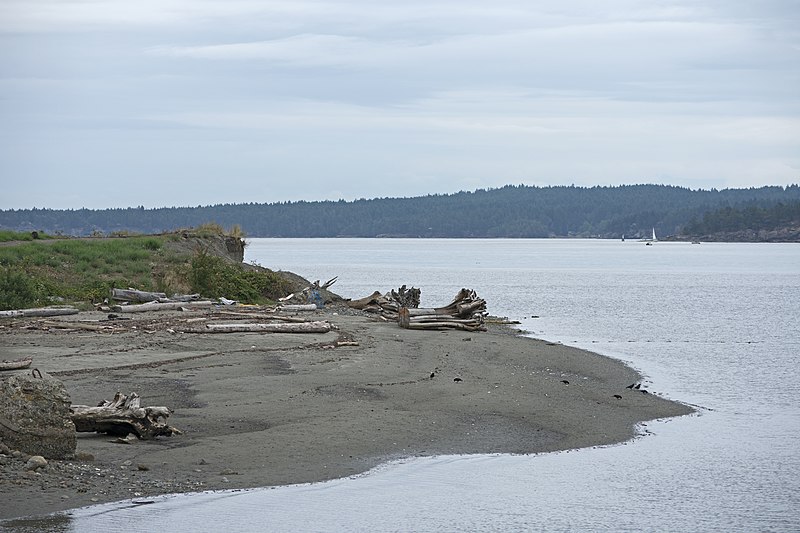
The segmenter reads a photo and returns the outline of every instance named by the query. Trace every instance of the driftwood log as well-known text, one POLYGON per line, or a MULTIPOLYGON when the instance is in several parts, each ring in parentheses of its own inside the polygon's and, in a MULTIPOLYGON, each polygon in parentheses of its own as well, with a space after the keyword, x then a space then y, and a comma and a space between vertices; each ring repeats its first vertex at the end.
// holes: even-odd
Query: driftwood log
POLYGON ((279 311, 313 311, 318 308, 316 304, 310 303, 308 304, 286 304, 279 306, 279 311))
POLYGON ((352 300, 348 302, 348 307, 356 309, 363 310, 368 307, 373 306, 379 306, 379 301, 383 296, 379 291, 375 291, 370 295, 356 300, 352 300))
POLYGON ((210 301, 191 301, 187 302, 171 302, 163 303, 153 302, 141 304, 112 306, 112 310, 116 312, 125 313, 132 313, 167 310, 175 310, 185 307, 189 308, 202 307, 210 307, 214 303, 210 301))
POLYGON ((421 290, 413 287, 409 289, 404 285, 383 295, 377 291, 366 297, 348 302, 349 307, 362 310, 368 312, 378 313, 386 319, 397 320, 399 311, 402 307, 414 308, 419 306, 421 290))
POLYGON ((147 440, 160 436, 169 436, 183 434, 180 430, 168 425, 166 421, 173 411, 166 407, 141 407, 139 394, 133 392, 128 395, 117 393, 112 401, 102 401, 98 406, 72 405, 70 409, 70 417, 78 432, 93 432, 104 433, 115 436, 126 436, 132 432, 138 439, 147 440))
POLYGON ((113 326, 108 325, 94 324, 82 322, 51 321, 50 321, 40 321, 37 325, 43 328, 68 329, 69 330, 101 331, 108 331, 113 329, 113 326))
POLYGON ((314 322, 290 323, 244 323, 222 324, 210 324, 206 325, 206 331, 212 333, 260 332, 263 333, 328 333, 332 328, 331 324, 326 321, 312 321, 314 322))
POLYGON ((186 302, 200 300, 200 294, 192 294, 186 295, 176 294, 171 297, 167 297, 166 293, 142 291, 130 288, 126 289, 112 288, 111 293, 112 300, 140 303, 155 302, 165 303, 172 302, 186 302))
POLYGON ((77 314, 79 309, 71 308, 32 308, 30 309, 14 310, 0 311, 0 317, 43 317, 67 315, 77 314))
POLYGON ((245 312, 223 311, 217 311, 214 316, 229 317, 235 319, 270 320, 303 323, 309 321, 304 318, 297 316, 287 316, 274 313, 259 313, 245 312))
POLYGON ((28 368, 32 363, 32 357, 25 357, 20 359, 10 360, 4 360, 0 361, 0 371, 5 370, 15 370, 28 368))
POLYGON ((111 293, 112 299, 119 301, 125 301, 142 303, 146 302, 157 301, 168 298, 167 297, 166 293, 141 291, 133 289, 126 289, 112 288, 111 293))

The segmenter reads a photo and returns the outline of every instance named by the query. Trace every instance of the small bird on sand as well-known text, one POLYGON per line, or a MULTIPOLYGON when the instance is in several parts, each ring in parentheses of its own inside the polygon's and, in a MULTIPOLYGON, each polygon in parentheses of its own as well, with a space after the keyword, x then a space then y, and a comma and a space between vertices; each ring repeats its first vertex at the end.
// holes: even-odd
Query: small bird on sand
POLYGON ((567 380, 561 380, 561 383, 566 384, 564 385, 569 385, 569 381, 567 380))
POLYGON ((636 390, 640 390, 641 386, 641 383, 637 384, 634 388, 636 390))
POLYGON ((457 382, 461 382, 463 381, 462 378, 458 377, 457 377, 452 381, 457 382))
POLYGON ((644 394, 648 394, 650 393, 646 390, 643 389, 639 392, 642 392, 644 394))
POLYGON ((430 374, 430 378, 433 379, 435 376, 435 372, 431 372, 430 374))
POLYGON ((636 385, 636 383, 633 383, 629 385, 625 388, 628 389, 633 389, 636 385))
POLYGON ((617 399, 622 399, 622 396, 618 394, 613 395, 613 397, 617 399))

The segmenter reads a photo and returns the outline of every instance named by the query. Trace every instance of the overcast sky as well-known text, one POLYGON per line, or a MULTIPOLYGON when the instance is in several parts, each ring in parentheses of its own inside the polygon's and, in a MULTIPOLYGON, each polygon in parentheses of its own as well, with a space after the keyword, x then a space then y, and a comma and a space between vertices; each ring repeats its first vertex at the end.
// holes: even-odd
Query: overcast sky
POLYGON ((511 185, 613 185, 627 183, 665 183, 701 189, 800 183, 800 3, 796 0, 569 0, 539 1, 407 0, 400 2, 357 0, 0 0, 0 208, 160 207, 230 203, 413 196, 511 185))

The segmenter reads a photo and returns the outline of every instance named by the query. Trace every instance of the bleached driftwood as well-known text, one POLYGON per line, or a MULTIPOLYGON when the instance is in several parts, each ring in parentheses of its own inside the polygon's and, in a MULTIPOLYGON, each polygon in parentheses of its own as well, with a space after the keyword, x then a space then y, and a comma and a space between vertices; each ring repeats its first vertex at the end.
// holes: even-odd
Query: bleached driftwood
POLYGON ((318 308, 316 304, 289 304, 287 305, 280 305, 278 310, 285 311, 313 311, 318 308))
POLYGON ((20 359, 10 360, 4 360, 0 361, 0 371, 5 370, 15 370, 28 368, 32 363, 32 357, 25 357, 20 359))
POLYGON ((141 291, 134 289, 126 289, 112 288, 111 293, 112 299, 119 301, 140 302, 138 303, 157 301, 168 298, 167 297, 166 293, 141 291))
POLYGON ((126 289, 112 288, 111 293, 112 300, 140 303, 155 302, 164 303, 197 301, 201 298, 200 294, 175 294, 168 298, 167 293, 142 291, 130 288, 126 289))
POLYGON ((211 333, 257 332, 266 333, 325 333, 330 331, 332 326, 328 321, 314 321, 313 322, 293 323, 261 323, 215 324, 210 324, 206 325, 206 330, 211 333))
POLYGON ((140 439, 147 440, 160 436, 169 436, 183 434, 180 430, 170 426, 165 422, 173 411, 166 407, 140 407, 140 396, 134 392, 127 395, 118 392, 112 401, 103 401, 96 407, 81 405, 72 405, 70 417, 78 432, 95 432, 118 436, 125 436, 132 432, 140 439))
POLYGON ((335 277, 331 279, 320 285, 320 280, 316 280, 312 285, 311 288, 314 289, 321 289, 326 290, 330 288, 338 279, 338 276, 335 276, 335 277))
POLYGON ((400 308, 405 307, 413 308, 418 307, 421 290, 413 287, 408 290, 405 284, 398 289, 383 294, 377 291, 366 297, 348 302, 349 307, 369 312, 379 313, 382 317, 394 320, 397 319, 400 308))
POLYGON ((258 320, 275 320, 287 322, 308 322, 305 318, 294 316, 286 316, 274 313, 252 313, 244 312, 222 311, 217 311, 214 315, 219 315, 232 317, 253 319, 258 320))
POLYGON ((198 301, 201 299, 201 295, 198 292, 193 294, 174 294, 168 298, 169 301, 182 302, 198 301))
POLYGON ((33 308, 29 309, 0 311, 0 317, 45 317, 67 315, 77 314, 79 309, 71 308, 33 308))
POLYGON ((42 321, 37 324, 46 328, 69 329, 74 329, 90 331, 106 331, 114 328, 109 325, 92 324, 80 322, 52 321, 42 321))
POLYGON ((112 306, 112 310, 116 312, 127 313, 133 313, 154 311, 171 310, 179 309, 185 307, 189 308, 200 307, 210 307, 213 303, 210 301, 191 301, 189 302, 171 302, 163 303, 153 302, 141 304, 112 306))

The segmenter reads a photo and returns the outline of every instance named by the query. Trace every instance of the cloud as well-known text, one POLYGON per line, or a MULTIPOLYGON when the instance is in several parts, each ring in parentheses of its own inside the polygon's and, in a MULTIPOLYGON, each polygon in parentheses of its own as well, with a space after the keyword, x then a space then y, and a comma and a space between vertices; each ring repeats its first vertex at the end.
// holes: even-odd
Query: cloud
POLYGON ((133 3, 116 0, 5 0, 0 6, 0 173, 16 178, 0 200, 0 208, 26 205, 36 181, 54 206, 81 201, 110 205, 121 196, 102 196, 109 174, 118 182, 142 184, 125 191, 132 204, 152 205, 141 191, 175 181, 163 203, 216 203, 221 193, 212 186, 222 180, 231 185, 224 202, 311 199, 326 194, 360 197, 422 194, 523 182, 601 184, 668 179, 673 183, 712 186, 797 182, 800 140, 800 34, 793 24, 799 10, 791 1, 695 0, 626 0, 554 2, 447 0, 377 3, 364 0, 232 1, 148 0, 133 3), (67 184, 87 192, 70 201, 67 184), (192 187, 180 185, 190 175, 192 187))

